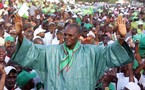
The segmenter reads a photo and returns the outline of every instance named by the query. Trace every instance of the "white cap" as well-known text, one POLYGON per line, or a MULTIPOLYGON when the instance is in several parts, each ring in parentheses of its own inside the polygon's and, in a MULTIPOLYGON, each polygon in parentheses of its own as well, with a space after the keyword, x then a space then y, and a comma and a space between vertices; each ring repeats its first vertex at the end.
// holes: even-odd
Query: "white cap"
POLYGON ((4 68, 7 76, 10 72, 10 71, 14 69, 15 71, 16 69, 16 68, 12 66, 8 66, 4 68))
POLYGON ((143 23, 144 22, 140 21, 139 20, 138 25, 143 25, 143 23))
POLYGON ((4 8, 7 8, 9 6, 6 4, 4 4, 4 8))
POLYGON ((125 86, 126 88, 130 90, 141 90, 141 88, 140 88, 138 84, 137 86, 137 84, 133 82, 130 82, 126 85, 125 86))
POLYGON ((4 38, 0 37, 0 46, 4 46, 5 42, 4 38))
POLYGON ((90 32, 86 35, 89 36, 93 36, 95 39, 95 35, 92 31, 88 31, 90 32))
POLYGON ((41 28, 37 28, 34 32, 34 36, 38 36, 36 35, 42 32, 43 32, 47 31, 41 28))
POLYGON ((0 22, 4 22, 4 19, 0 18, 0 22))

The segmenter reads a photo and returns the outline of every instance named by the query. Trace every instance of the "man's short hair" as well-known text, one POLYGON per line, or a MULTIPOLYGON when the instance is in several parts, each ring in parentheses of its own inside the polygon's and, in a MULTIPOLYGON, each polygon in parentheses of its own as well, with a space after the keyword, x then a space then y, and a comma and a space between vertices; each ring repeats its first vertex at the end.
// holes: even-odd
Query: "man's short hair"
POLYGON ((81 29, 79 25, 75 23, 71 24, 70 24, 66 26, 66 28, 70 27, 71 28, 76 28, 77 29, 77 33, 80 34, 82 33, 81 29))

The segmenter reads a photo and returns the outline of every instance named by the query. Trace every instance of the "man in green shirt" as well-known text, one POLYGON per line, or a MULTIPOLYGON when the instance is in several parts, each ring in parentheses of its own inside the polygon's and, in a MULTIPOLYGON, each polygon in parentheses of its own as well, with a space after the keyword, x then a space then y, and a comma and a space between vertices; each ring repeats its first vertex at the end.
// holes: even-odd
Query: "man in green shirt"
POLYGON ((118 26, 120 35, 120 39, 111 45, 106 46, 105 48, 101 46, 91 45, 84 45, 80 44, 79 40, 80 32, 80 27, 76 24, 71 24, 66 27, 64 31, 64 44, 60 45, 51 45, 47 46, 41 45, 35 45, 33 44, 22 35, 22 25, 21 18, 18 17, 20 16, 16 16, 15 23, 15 28, 17 32, 19 40, 17 47, 17 50, 13 56, 12 60, 25 67, 27 67, 35 69, 41 78, 44 83, 45 90, 94 90, 97 82, 104 73, 108 68, 113 67, 121 66, 128 63, 133 61, 134 60, 132 51, 124 41, 124 40, 126 33, 126 27, 122 17, 118 17, 118 26))

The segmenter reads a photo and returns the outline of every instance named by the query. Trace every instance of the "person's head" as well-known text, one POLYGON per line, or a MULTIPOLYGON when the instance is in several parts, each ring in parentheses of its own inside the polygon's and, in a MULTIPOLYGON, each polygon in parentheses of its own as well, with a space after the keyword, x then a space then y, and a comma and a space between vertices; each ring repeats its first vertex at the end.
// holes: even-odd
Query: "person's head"
POLYGON ((130 23, 126 23, 126 28, 128 32, 130 31, 131 27, 131 23, 129 22, 130 23))
POLYGON ((26 29, 27 30, 32 29, 32 25, 31 22, 26 22, 28 23, 25 23, 23 28, 25 32, 26 29))
POLYGON ((24 70, 18 75, 18 76, 16 80, 17 85, 23 90, 29 90, 33 88, 34 88, 35 82, 34 84, 33 78, 36 77, 36 73, 34 72, 30 73, 24 70))
POLYGON ((24 34, 25 36, 28 40, 33 41, 34 33, 32 30, 27 30, 27 32, 26 30, 24 34))
POLYGON ((63 19, 66 20, 70 18, 71 16, 71 14, 67 12, 64 12, 63 15, 63 19))
POLYGON ((70 24, 65 28, 64 33, 64 41, 67 47, 70 47, 68 48, 73 49, 76 44, 78 41, 81 33, 80 26, 76 24, 70 24))
POLYGON ((3 63, 5 59, 7 52, 6 54, 6 50, 5 46, 0 46, 0 63, 3 63))
POLYGON ((14 30, 10 30, 9 33, 10 35, 16 39, 17 35, 16 30, 12 29, 14 30))
POLYGON ((45 31, 47 31, 40 28, 37 28, 34 32, 34 36, 41 36, 39 37, 44 38, 45 36, 45 31))
POLYGON ((102 34, 102 40, 104 44, 104 45, 108 45, 107 44, 109 40, 109 39, 108 35, 104 34, 103 36, 102 34))
POLYGON ((5 68, 6 74, 6 78, 5 85, 8 90, 12 90, 14 87, 16 83, 17 72, 16 68, 15 68, 12 66, 8 66, 6 67, 5 68))
POLYGON ((49 22, 47 21, 45 22, 43 22, 42 26, 42 30, 43 29, 47 31, 49 26, 49 22))
POLYGON ((9 36, 5 38, 5 46, 6 48, 10 46, 14 43, 15 43, 15 38, 11 36, 9 36))
POLYGON ((139 29, 143 30, 143 24, 139 24, 138 27, 139 29))
POLYGON ((136 35, 137 33, 137 29, 133 28, 131 34, 132 32, 132 36, 136 35))
POLYGON ((15 42, 13 42, 8 46, 6 47, 7 55, 7 56, 11 57, 15 51, 16 50, 16 46, 15 42))
POLYGON ((50 22, 48 28, 49 32, 52 33, 55 29, 56 31, 57 26, 54 22, 50 22))
POLYGON ((39 44, 44 45, 44 41, 40 38, 35 38, 33 42, 35 43, 33 44, 39 44))
POLYGON ((58 30, 56 34, 57 35, 57 39, 60 40, 63 36, 63 32, 59 30, 58 30))
POLYGON ((96 29, 95 27, 93 28, 92 29, 93 32, 96 36, 98 34, 98 30, 100 29, 96 29))
POLYGON ((89 30, 85 27, 83 27, 82 30, 82 35, 85 39, 86 38, 88 33, 89 33, 89 30))

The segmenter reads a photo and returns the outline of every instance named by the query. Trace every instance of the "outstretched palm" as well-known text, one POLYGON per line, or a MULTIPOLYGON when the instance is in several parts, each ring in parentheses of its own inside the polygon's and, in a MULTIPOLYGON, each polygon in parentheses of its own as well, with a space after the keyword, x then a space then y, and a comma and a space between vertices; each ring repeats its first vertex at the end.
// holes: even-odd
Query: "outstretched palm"
POLYGON ((23 25, 22 22, 22 18, 17 14, 16 13, 14 21, 15 23, 15 29, 17 33, 17 34, 21 34, 22 32, 23 25))
POLYGON ((118 16, 117 21, 118 27, 118 31, 121 37, 125 37, 127 32, 126 29, 126 24, 125 19, 124 21, 122 16, 118 16))

